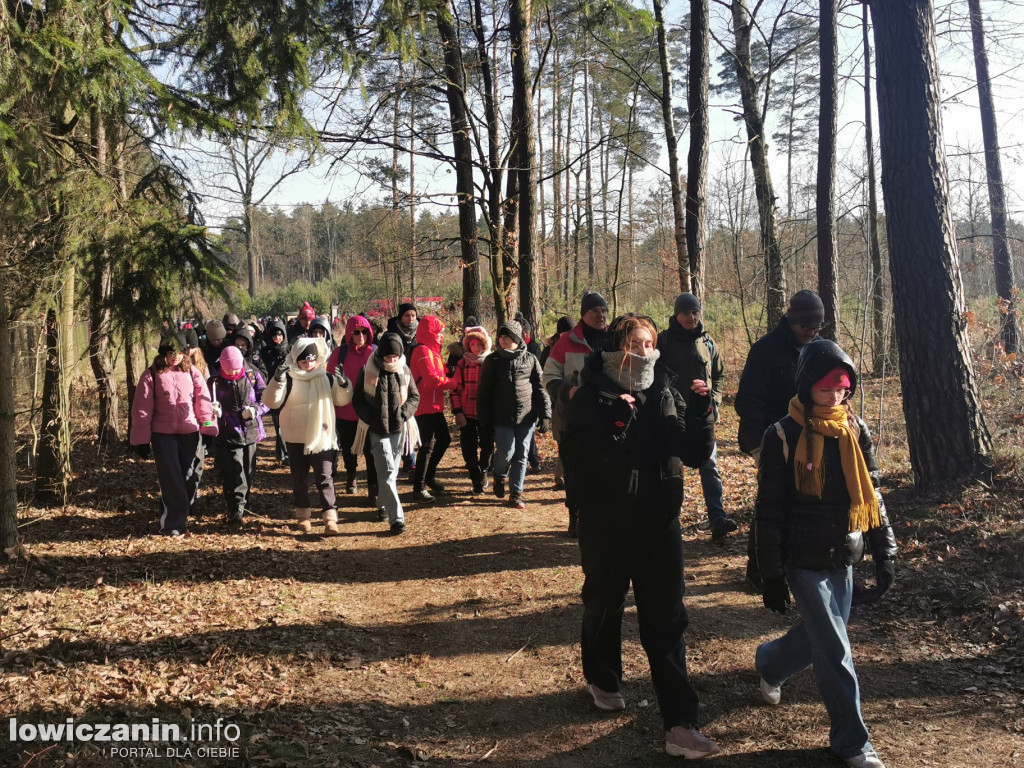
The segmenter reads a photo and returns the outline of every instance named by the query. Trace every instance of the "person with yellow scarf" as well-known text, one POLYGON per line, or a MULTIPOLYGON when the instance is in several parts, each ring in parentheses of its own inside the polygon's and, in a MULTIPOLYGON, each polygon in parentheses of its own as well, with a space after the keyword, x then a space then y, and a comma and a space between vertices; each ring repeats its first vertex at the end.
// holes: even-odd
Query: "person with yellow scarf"
POLYGON ((857 387, 857 371, 850 357, 836 343, 819 338, 802 348, 796 368, 797 395, 790 402, 788 415, 765 430, 759 459, 756 507, 756 555, 763 581, 763 604, 776 613, 786 613, 791 592, 801 618, 787 633, 758 647, 755 658, 762 698, 773 707, 781 702, 781 686, 793 675, 811 666, 831 721, 830 744, 832 751, 852 768, 885 768, 872 745, 861 713, 859 683, 855 671, 847 628, 852 603, 875 601, 893 584, 897 546, 878 487, 879 483, 872 438, 865 423, 846 404, 857 387), (876 586, 868 591, 854 586, 852 566, 861 559, 867 546, 875 563, 876 586))

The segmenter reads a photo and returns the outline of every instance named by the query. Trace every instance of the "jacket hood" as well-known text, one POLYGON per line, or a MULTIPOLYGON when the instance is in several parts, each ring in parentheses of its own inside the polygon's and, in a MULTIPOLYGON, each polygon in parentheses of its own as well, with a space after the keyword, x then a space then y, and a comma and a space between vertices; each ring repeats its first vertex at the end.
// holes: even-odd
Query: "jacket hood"
POLYGON ((435 352, 440 353, 441 347, 441 335, 445 328, 444 324, 439 318, 429 315, 420 319, 416 333, 416 342, 435 352))
POLYGON ((817 338, 803 347, 798 360, 795 374, 798 398, 805 403, 811 403, 811 387, 836 366, 840 366, 846 369, 850 377, 850 397, 856 392, 858 381, 857 370, 850 356, 835 343, 827 339, 817 338))
POLYGON ((482 343, 484 353, 489 353, 492 349, 492 341, 485 328, 478 326, 469 326, 464 331, 462 341, 463 350, 468 351, 468 341, 473 338, 477 339, 482 343))
POLYGON ((275 319, 267 323, 263 333, 264 339, 268 346, 273 346, 272 337, 274 330, 278 330, 283 336, 283 343, 286 343, 287 339, 287 329, 283 321, 275 319))
POLYGON ((311 333, 314 328, 323 328, 326 332, 326 336, 329 340, 332 335, 332 331, 330 322, 325 316, 320 316, 311 321, 307 333, 311 333))
POLYGON ((255 335, 251 327, 245 325, 238 328, 232 336, 232 344, 236 338, 244 338, 248 344, 248 348, 246 352, 247 358, 254 351, 255 345, 255 335))
POLYGON ((288 364, 293 372, 301 372, 298 363, 299 359, 306 356, 311 351, 316 351, 318 357, 317 364, 317 369, 325 369, 327 359, 329 354, 325 340, 317 337, 301 337, 296 339, 287 357, 288 364))
POLYGON ((367 319, 361 315, 353 315, 347 321, 344 336, 344 343, 350 347, 354 347, 351 340, 352 333, 358 329, 364 329, 369 331, 368 345, 372 344, 374 340, 374 332, 373 328, 367 319))

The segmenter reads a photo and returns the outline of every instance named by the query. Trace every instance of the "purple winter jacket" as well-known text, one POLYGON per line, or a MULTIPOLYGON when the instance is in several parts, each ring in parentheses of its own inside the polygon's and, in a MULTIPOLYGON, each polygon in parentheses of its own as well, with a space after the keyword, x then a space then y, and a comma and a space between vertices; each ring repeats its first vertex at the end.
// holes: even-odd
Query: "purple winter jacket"
POLYGON ((245 364, 245 376, 233 381, 227 380, 218 375, 210 378, 210 387, 213 399, 221 404, 222 413, 218 420, 219 432, 218 440, 231 445, 250 445, 261 441, 266 438, 266 434, 262 416, 270 410, 260 400, 265 384, 264 380, 260 372, 245 364), (242 410, 246 407, 253 407, 256 413, 255 418, 246 420, 242 418, 242 410))

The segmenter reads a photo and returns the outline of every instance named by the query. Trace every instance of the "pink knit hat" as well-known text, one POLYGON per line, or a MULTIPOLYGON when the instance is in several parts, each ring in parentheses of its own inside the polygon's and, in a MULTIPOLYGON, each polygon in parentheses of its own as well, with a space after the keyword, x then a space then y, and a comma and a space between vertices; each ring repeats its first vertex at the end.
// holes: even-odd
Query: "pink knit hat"
POLYGON ((841 366, 837 366, 812 385, 811 389, 828 389, 842 387, 847 389, 851 389, 851 381, 849 373, 845 367, 841 366))
POLYGON ((244 375, 244 359, 241 350, 237 347, 232 345, 226 348, 220 356, 219 360, 222 377, 229 380, 236 380, 240 378, 244 375), (224 375, 225 370, 230 370, 237 371, 237 375, 231 376, 224 375))

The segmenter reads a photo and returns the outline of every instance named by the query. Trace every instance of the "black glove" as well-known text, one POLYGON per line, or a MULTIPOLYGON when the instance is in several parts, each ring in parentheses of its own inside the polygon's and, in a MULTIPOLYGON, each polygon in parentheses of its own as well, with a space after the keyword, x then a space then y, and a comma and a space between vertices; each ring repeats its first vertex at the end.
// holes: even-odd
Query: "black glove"
POLYGON ((789 590, 785 579, 766 579, 763 584, 763 603, 765 607, 774 612, 781 614, 785 614, 788 606, 791 602, 789 590))
POLYGON ((286 381, 288 369, 288 366, 282 362, 275 371, 274 375, 274 379, 278 382, 282 383, 286 381))
POLYGON ((895 579, 895 563, 891 560, 880 560, 875 562, 876 580, 876 590, 880 598, 892 585, 895 579))
POLYGON ((537 428, 537 432, 541 434, 545 434, 550 431, 551 427, 551 422, 550 418, 541 418, 538 423, 537 428))
POLYGON ((340 388, 344 389, 349 386, 349 381, 345 375, 339 370, 335 374, 335 380, 340 388))
POLYGON ((141 459, 145 460, 149 458, 151 451, 150 444, 146 444, 132 445, 131 448, 141 459))

